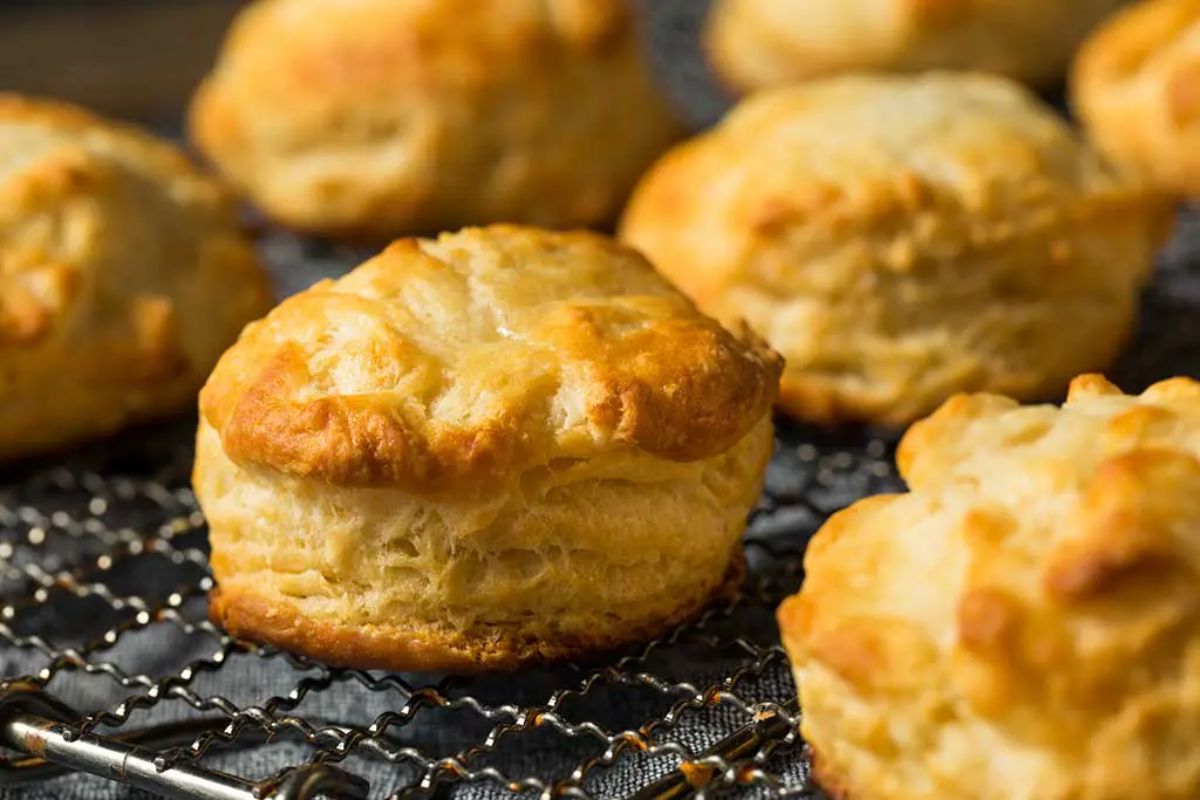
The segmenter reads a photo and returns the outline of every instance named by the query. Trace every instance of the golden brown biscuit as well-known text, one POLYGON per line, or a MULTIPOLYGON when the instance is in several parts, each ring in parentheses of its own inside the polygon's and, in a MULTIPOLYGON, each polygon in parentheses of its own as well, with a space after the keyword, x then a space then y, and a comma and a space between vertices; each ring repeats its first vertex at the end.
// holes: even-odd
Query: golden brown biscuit
POLYGON ((996 73, 1039 87, 1060 79, 1075 48, 1088 32, 1120 0, 836 0, 716 0, 706 25, 705 45, 718 76, 729 88, 738 92, 788 84, 833 74, 866 70, 916 72, 934 69, 962 69, 996 73))
POLYGON ((814 538, 805 557, 805 584, 779 611, 779 620, 804 709, 803 733, 815 752, 821 782, 852 800, 1063 800, 1188 800, 1200 796, 1200 411, 1200 383, 1184 377, 1158 383, 1139 396, 1126 396, 1097 375, 1078 377, 1064 406, 1025 406, 996 395, 960 395, 908 432, 897 460, 911 492, 869 498, 834 516, 814 538))
POLYGON ((651 169, 636 191, 622 222, 621 234, 708 312, 725 321, 744 318, 786 358, 780 402, 789 413, 811 421, 870 420, 898 426, 927 413, 955 391, 983 389, 1037 399, 1061 392, 1074 373, 1106 366, 1124 343, 1134 315, 1137 294, 1168 224, 1169 205, 1103 162, 1056 115, 1021 88, 1003 79, 975 74, 930 73, 924 76, 845 77, 766 92, 744 101, 716 129, 676 148, 651 169))
POLYGON ((173 147, 138 130, 101 119, 64 104, 0 94, 0 460, 23 456, 114 431, 125 423, 175 412, 190 406, 208 371, 245 323, 269 308, 269 288, 249 242, 238 232, 233 205, 217 184, 194 169, 173 147))
POLYGON ((225 354, 202 393, 194 484, 210 525, 217 590, 211 613, 231 631, 336 663, 395 669, 483 669, 565 658, 651 636, 701 607, 738 572, 745 515, 756 499, 772 444, 770 411, 780 367, 778 356, 753 337, 737 338, 700 313, 635 253, 597 235, 497 226, 396 243, 336 283, 327 281, 283 303, 225 354))
POLYGON ((1138 3, 1117 14, 1087 41, 1076 62, 1072 77, 1073 99, 1077 112, 1100 148, 1116 160, 1129 164, 1165 189, 1183 195, 1200 196, 1200 0, 1152 0, 1138 3))
POLYGON ((259 0, 239 17, 216 68, 194 101, 191 118, 192 135, 219 167, 274 217, 300 228, 335 234, 372 237, 450 229, 473 223, 522 222, 560 228, 612 221, 640 173, 674 139, 676 128, 665 103, 657 94, 640 55, 630 14, 619 0, 259 0))

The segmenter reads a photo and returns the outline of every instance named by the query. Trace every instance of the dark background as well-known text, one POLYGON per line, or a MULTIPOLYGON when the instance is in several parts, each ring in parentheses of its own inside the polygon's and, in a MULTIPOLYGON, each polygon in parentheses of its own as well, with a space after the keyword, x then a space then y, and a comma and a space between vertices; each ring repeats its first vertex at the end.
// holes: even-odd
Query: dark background
POLYGON ((227 25, 243 1, 233 0, 0 0, 0 89, 67 99, 106 114, 156 123, 176 114, 202 75, 208 70, 227 25))

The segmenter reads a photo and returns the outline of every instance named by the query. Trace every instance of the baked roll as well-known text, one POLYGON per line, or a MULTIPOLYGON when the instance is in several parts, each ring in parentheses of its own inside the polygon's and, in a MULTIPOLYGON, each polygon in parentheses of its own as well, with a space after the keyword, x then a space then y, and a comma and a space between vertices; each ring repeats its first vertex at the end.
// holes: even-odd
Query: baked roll
POLYGON ((1200 501, 1200 383, 1184 377, 1165 381, 1131 397, 1095 375, 1077 378, 1063 407, 1021 405, 1002 396, 958 395, 906 434, 897 459, 910 493, 867 498, 831 518, 808 546, 803 587, 778 611, 782 635, 795 672, 803 713, 802 732, 813 749, 818 778, 835 796, 864 800, 1062 800, 1185 800, 1200 796, 1200 501))
POLYGON ((732 91, 743 92, 842 73, 866 70, 913 72, 940 69, 975 70, 999 74, 1037 87, 1052 85, 1063 76, 1073 51, 1095 24, 1121 0, 866 0, 715 0, 704 33, 705 47, 719 79, 732 91))
POLYGON ((1112 158, 1130 165, 1166 190, 1191 197, 1200 196, 1200 3, 1195 0, 1151 0, 1134 4, 1114 16, 1088 40, 1078 56, 1073 73, 1072 92, 1075 109, 1098 146, 1112 158))
POLYGON ((1104 368, 1121 349, 1133 321, 1138 293, 1169 224, 1170 204, 1100 159, 1049 109, 1017 85, 1000 78, 975 74, 932 73, 920 76, 848 76, 758 94, 739 105, 716 129, 674 149, 647 173, 625 213, 620 233, 708 312, 725 321, 744 318, 786 358, 780 404, 793 416, 820 423, 848 420, 902 425, 928 412, 957 390, 991 390, 1031 400, 1058 395, 1079 371, 1104 368))
POLYGON ((625 0, 258 0, 238 18, 214 70, 199 91, 191 111, 191 135, 219 168, 269 214, 288 225, 324 234, 376 239, 407 233, 430 233, 476 223, 519 222, 556 228, 612 222, 639 175, 676 135, 676 123, 651 81, 625 0))
POLYGON ((770 409, 780 368, 778 356, 749 334, 737 337, 700 313, 636 254, 598 235, 499 226, 443 235, 436 240, 402 239, 337 282, 326 281, 282 303, 224 355, 202 392, 194 485, 209 523, 216 588, 210 613, 230 631, 338 664, 400 670, 482 670, 573 657, 653 636, 698 610, 739 577, 745 516, 756 500, 773 443, 770 409))
POLYGON ((134 128, 103 120, 66 104, 0 94, 0 460, 30 455, 115 431, 125 424, 194 408, 195 394, 215 362, 246 322, 264 313, 270 305, 269 287, 250 244, 238 230, 233 203, 217 184, 194 169, 174 147, 134 128))

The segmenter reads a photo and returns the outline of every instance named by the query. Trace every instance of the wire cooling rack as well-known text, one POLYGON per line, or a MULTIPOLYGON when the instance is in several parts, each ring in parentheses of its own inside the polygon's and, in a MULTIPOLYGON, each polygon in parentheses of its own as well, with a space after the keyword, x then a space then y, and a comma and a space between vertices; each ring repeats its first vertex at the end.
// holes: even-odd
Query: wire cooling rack
MULTIPOLYGON (((746 535, 747 578, 737 598, 652 642, 592 663, 474 678, 339 669, 228 636, 206 618, 205 595, 211 587, 204 522, 188 485, 193 424, 187 421, 126 434, 55 463, 15 467, 0 476, 0 742, 10 751, 0 763, 0 793, 5 797, 128 797, 130 792, 100 780, 52 779, 64 770, 81 771, 171 797, 237 800, 265 797, 668 797, 735 789, 746 794, 816 796, 796 726, 795 694, 773 620, 773 609, 800 584, 802 547, 827 515, 863 495, 901 488, 892 466, 894 436, 859 430, 821 432, 781 421, 767 486, 746 535)), ((1200 374, 1200 216, 1187 215, 1144 299, 1140 331, 1116 377, 1129 390, 1173 374, 1200 374)), ((352 264, 360 254, 268 233, 262 246, 293 288, 352 264)))

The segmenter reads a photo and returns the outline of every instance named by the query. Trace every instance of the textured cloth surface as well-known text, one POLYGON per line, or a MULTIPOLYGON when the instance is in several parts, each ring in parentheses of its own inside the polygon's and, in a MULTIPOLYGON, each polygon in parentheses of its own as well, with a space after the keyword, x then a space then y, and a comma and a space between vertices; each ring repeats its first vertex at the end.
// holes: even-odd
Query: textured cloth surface
MULTIPOLYGON (((501 783, 482 774, 490 766, 512 779, 565 780, 585 759, 602 757, 608 745, 591 731, 632 732, 660 747, 657 755, 624 746, 612 766, 588 770, 581 787, 595 797, 625 797, 679 764, 671 742, 698 753, 752 720, 752 704, 785 702, 794 692, 777 640, 771 604, 799 583, 798 558, 803 542, 825 514, 864 494, 895 488, 889 440, 850 430, 835 436, 784 424, 768 480, 768 495, 750 533, 750 569, 759 598, 683 631, 674 641, 597 664, 460 681, 406 674, 400 684, 377 672, 364 676, 244 650, 198 628, 204 618, 203 528, 192 514, 186 483, 191 421, 132 435, 71 457, 70 477, 51 472, 40 488, 28 485, 28 467, 0 476, 0 602, 20 606, 13 620, 0 627, 0 675, 45 674, 48 691, 83 712, 108 711, 98 722, 128 719, 119 729, 139 729, 165 720, 233 718, 238 734, 232 747, 214 747, 198 763, 257 780, 345 741, 343 725, 386 724, 386 730, 365 747, 360 738, 340 766, 369 780, 372 797, 387 797, 430 773, 430 759, 461 755, 483 781, 455 784, 449 794, 469 799, 505 796, 501 783), (55 584, 53 573, 87 562, 102 591, 55 584), (168 610, 143 621, 136 606, 117 609, 121 597, 135 593, 168 610), (137 483, 91 479, 89 473, 150 475, 137 483), (519 729, 494 738, 495 747, 471 752, 505 724, 519 729), (121 632, 112 646, 95 638, 115 626, 121 632), (147 553, 140 542, 157 531, 158 544, 147 553), (81 657, 61 656, 63 647, 76 647, 81 657), (164 519, 174 520, 178 531, 161 531, 164 519), (38 601, 38 585, 52 595, 51 601, 38 601), (276 736, 263 744, 264 726, 276 736)), ((1146 294, 1138 339, 1114 377, 1128 392, 1175 373, 1200 374, 1200 214, 1183 214, 1175 237, 1163 254, 1155 284, 1146 294)), ((694 50, 703 3, 696 0, 644 0, 653 55, 672 95, 696 126, 712 121, 723 106, 694 50)), ((264 227, 259 240, 284 295, 360 262, 363 252, 294 238, 264 227)), ((68 775, 26 786, 0 786, 0 798, 86 800, 151 796, 92 776, 68 775)), ((805 792, 806 769, 796 746, 768 758, 763 769, 796 795, 805 792)), ((741 792, 762 796, 768 785, 760 781, 741 792)), ((101 725, 96 732, 110 736, 119 728, 101 725)), ((532 798, 540 786, 525 782, 532 798)))

